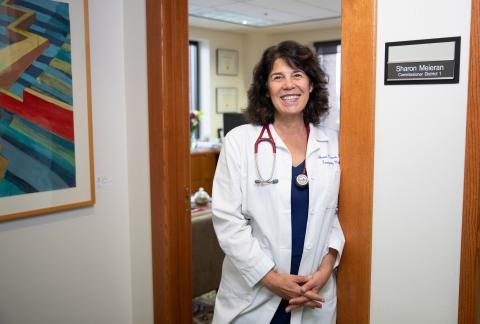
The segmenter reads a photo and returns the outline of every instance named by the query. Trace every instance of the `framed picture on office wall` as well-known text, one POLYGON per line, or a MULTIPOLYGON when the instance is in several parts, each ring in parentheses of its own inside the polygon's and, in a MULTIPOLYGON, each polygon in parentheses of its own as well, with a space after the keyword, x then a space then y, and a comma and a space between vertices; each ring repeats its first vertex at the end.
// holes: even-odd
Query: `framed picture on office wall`
POLYGON ((238 63, 239 59, 238 55, 239 55, 237 50, 223 49, 217 49, 217 75, 225 75, 234 76, 238 75, 238 63))
POLYGON ((91 116, 90 71, 88 22, 88 2, 75 0, 38 0, 34 1, 5 2, 0 27, 10 36, 3 40, 0 75, 0 221, 7 220, 92 205, 95 201, 93 167, 91 116))
POLYGON ((221 113, 238 112, 237 98, 238 94, 237 88, 231 87, 217 87, 216 90, 216 113, 221 113))

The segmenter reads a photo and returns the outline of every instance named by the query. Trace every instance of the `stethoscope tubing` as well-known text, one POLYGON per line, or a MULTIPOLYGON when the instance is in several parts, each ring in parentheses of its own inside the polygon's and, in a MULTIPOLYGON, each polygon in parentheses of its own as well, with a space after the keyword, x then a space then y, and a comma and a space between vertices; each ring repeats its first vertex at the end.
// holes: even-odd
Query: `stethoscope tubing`
MULTIPOLYGON (((274 174, 276 165, 276 145, 274 141, 269 128, 269 124, 264 124, 261 131, 259 136, 256 141, 254 147, 254 152, 255 164, 258 177, 254 182, 260 185, 272 184, 276 184, 280 181, 277 179, 273 179, 274 174), (273 154, 273 160, 272 167, 270 175, 268 179, 263 178, 261 174, 258 162, 258 145, 263 142, 268 142, 272 146, 273 154), (266 130, 268 137, 264 138, 263 135, 266 130)), ((305 163, 305 166, 302 172, 297 178, 296 182, 299 187, 304 187, 308 185, 308 177, 305 163), (302 179, 300 181, 299 177, 302 179)), ((308 124, 307 125, 307 138, 308 138, 310 131, 308 124)))
POLYGON ((254 147, 254 151, 255 163, 258 177, 259 178, 255 180, 255 184, 274 184, 278 183, 278 179, 273 179, 274 174, 276 165, 276 145, 271 134, 268 124, 264 124, 262 128, 261 132, 255 143, 254 147), (272 146, 273 154, 273 160, 271 172, 269 178, 266 179, 262 177, 259 166, 258 161, 258 145, 263 142, 268 142, 272 146), (268 137, 264 138, 263 136, 266 129, 268 137))
POLYGON ((273 160, 272 167, 270 175, 268 179, 264 179, 261 174, 260 171, 258 164, 258 152, 255 152, 254 157, 255 155, 255 161, 257 172, 257 174, 259 179, 255 180, 256 185, 257 184, 274 184, 278 183, 278 179, 273 179, 275 167, 276 165, 276 153, 274 150, 273 156, 273 160))

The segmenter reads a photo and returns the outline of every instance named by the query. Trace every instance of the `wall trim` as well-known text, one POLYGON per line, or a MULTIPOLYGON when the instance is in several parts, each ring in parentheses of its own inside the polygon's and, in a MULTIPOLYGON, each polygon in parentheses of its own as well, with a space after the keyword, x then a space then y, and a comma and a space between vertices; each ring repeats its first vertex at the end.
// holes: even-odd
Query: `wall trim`
POLYGON ((464 195, 460 275, 458 322, 460 324, 480 323, 479 293, 480 289, 480 222, 479 218, 480 214, 480 48, 478 40, 480 39, 480 7, 479 0, 472 0, 469 73, 467 119, 466 144, 464 183, 464 195))

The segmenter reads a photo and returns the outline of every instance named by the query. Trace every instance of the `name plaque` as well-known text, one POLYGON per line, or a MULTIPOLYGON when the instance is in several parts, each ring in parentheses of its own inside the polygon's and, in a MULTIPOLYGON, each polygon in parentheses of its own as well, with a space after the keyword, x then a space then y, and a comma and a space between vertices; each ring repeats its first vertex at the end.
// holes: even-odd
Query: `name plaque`
POLYGON ((448 38, 442 38, 394 42, 385 43, 385 77, 384 81, 385 85, 400 84, 422 84, 455 83, 459 82, 460 45, 461 37, 450 37, 448 38))

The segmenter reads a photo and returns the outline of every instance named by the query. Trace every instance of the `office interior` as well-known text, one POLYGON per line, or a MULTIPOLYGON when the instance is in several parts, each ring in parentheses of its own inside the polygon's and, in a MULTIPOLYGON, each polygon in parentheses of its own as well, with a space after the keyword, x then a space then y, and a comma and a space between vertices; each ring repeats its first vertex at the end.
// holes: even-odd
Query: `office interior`
MULTIPOLYGON (((376 27, 375 143, 371 291, 369 324, 418 323, 458 323, 462 217, 465 167, 467 98, 469 71, 471 1, 440 2, 431 0, 397 2, 378 0, 376 27), (454 85, 408 86, 387 86, 383 84, 384 42, 442 37, 461 35, 460 82, 454 85)), ((153 324, 152 246, 148 115, 146 0, 89 0, 93 149, 96 189, 95 206, 47 214, 0 223, 0 323, 11 324, 104 323, 153 324)), ((223 127, 222 115, 215 112, 215 87, 234 87, 238 89, 238 110, 245 105, 250 70, 264 48, 285 39, 294 39, 302 43, 340 40, 340 24, 300 31, 259 33, 228 32, 200 27, 189 27, 191 41, 207 42, 210 53, 210 103, 202 118, 209 121, 209 127, 200 128, 199 139, 221 144, 216 130, 223 127), (213 63, 217 47, 238 50, 240 60, 238 76, 221 77, 216 74, 213 63)))
MULTIPOLYGON (((216 164, 224 136, 234 127, 246 123, 243 112, 247 104, 246 93, 252 81, 253 68, 265 49, 285 40, 295 40, 310 47, 312 51, 317 52, 322 66, 329 76, 329 83, 331 111, 324 123, 338 130, 339 116, 339 105, 341 50, 340 2, 321 13, 324 19, 318 19, 286 24, 277 24, 273 27, 259 27, 237 24, 220 23, 195 16, 189 16, 190 66, 190 108, 193 113, 201 112, 200 127, 192 131, 191 148, 191 189, 193 195, 200 190, 204 190, 208 195, 212 195, 212 185, 216 164), (237 72, 230 74, 224 74, 218 71, 219 52, 226 49, 238 57, 237 72), (219 92, 224 89, 233 90, 232 107, 223 107, 219 92)), ((192 201, 192 279, 195 317, 208 317, 213 304, 214 292, 219 286, 222 263, 224 255, 218 245, 212 226, 210 204, 204 206, 195 204, 194 195, 192 201), (209 258, 205 258, 205 251, 209 251, 209 258)), ((310 10, 315 7, 306 7, 310 10)), ((314 17, 310 11, 310 17, 314 17)))

